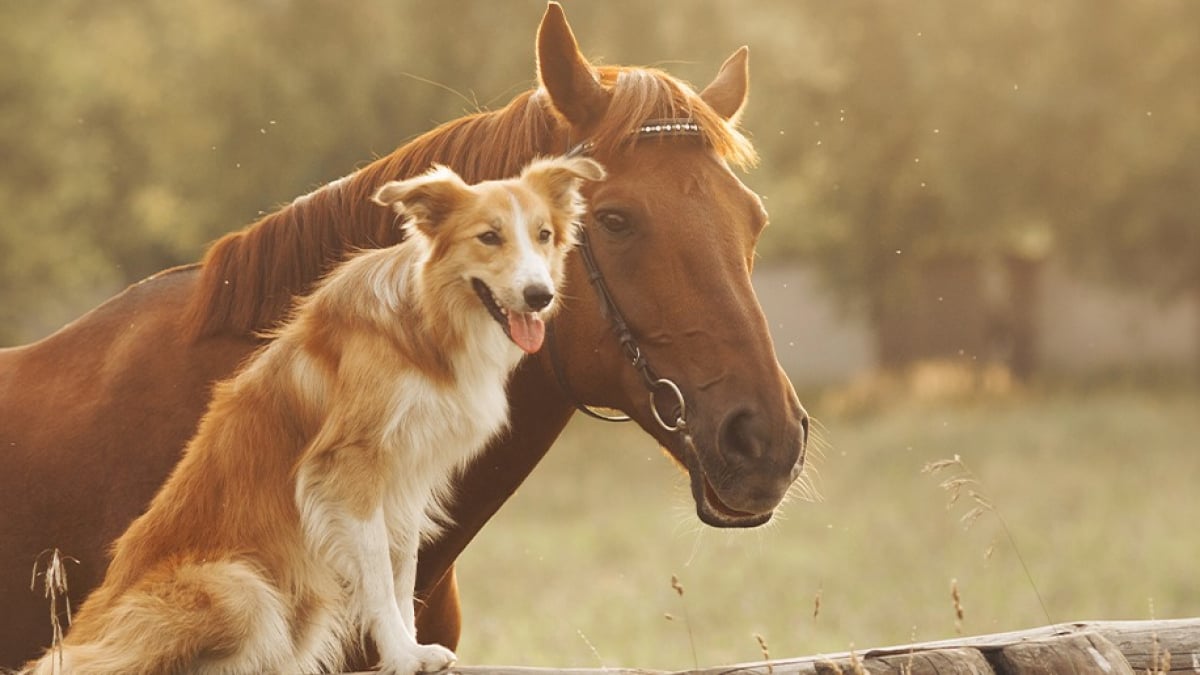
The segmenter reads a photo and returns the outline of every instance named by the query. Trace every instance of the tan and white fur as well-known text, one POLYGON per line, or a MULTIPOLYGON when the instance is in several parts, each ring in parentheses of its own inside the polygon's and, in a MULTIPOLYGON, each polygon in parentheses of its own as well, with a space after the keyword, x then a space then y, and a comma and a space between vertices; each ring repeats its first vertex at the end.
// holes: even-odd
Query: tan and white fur
POLYGON ((379 651, 381 670, 394 673, 441 670, 455 663, 455 654, 439 645, 420 645, 415 634, 413 595, 418 544, 436 535, 453 477, 507 423, 506 380, 524 353, 538 350, 544 335, 544 318, 558 307, 555 295, 582 210, 581 181, 602 179, 602 167, 587 158, 535 159, 518 178, 469 186, 447 168, 382 186, 373 198, 407 219, 410 235, 402 245, 360 253, 335 269, 235 377, 217 385, 209 408, 181 461, 147 510, 117 541, 106 579, 81 607, 63 643, 29 666, 33 672, 142 673, 310 673, 342 669, 347 653, 369 636, 379 651))

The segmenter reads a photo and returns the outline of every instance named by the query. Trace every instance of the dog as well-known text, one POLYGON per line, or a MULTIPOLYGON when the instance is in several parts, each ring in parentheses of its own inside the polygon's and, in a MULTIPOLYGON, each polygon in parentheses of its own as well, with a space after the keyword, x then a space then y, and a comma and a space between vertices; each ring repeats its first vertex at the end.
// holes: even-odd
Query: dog
POLYGON ((402 674, 445 669, 457 661, 454 653, 439 645, 419 645, 415 635, 413 596, 418 545, 437 536, 454 475, 507 424, 506 382, 522 356, 541 348, 547 318, 560 306, 556 294, 584 207, 581 184, 603 179, 604 169, 592 159, 563 157, 536 159, 516 178, 468 185, 449 168, 437 167, 422 176, 381 186, 372 199, 392 209, 409 231, 404 244, 360 253, 336 267, 308 296, 298 300, 290 317, 234 377, 217 385, 208 409, 173 473, 142 516, 117 540, 105 581, 83 603, 63 642, 27 667, 33 673, 310 673, 342 669, 349 652, 368 635, 378 649, 382 671, 402 674))

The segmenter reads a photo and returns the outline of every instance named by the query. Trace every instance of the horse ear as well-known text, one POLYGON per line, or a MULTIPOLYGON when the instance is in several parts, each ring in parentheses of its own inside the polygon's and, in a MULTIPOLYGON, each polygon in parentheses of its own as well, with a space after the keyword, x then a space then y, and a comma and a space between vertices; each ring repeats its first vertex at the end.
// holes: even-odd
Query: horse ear
POLYGON ((599 82, 592 66, 581 53, 561 6, 556 2, 550 2, 539 27, 537 37, 537 64, 539 81, 548 94, 553 107, 575 128, 588 129, 602 117, 608 106, 609 96, 599 82))
POLYGON ((713 81, 700 93, 700 97, 722 117, 732 122, 736 122, 744 108, 748 93, 749 82, 748 47, 742 46, 724 62, 713 81))
POLYGON ((460 208, 472 194, 469 187, 456 173, 447 167, 438 165, 425 174, 407 180, 387 182, 377 190, 372 198, 378 204, 390 207, 399 215, 407 217, 416 228, 427 234, 432 234, 443 221, 456 209, 460 208))

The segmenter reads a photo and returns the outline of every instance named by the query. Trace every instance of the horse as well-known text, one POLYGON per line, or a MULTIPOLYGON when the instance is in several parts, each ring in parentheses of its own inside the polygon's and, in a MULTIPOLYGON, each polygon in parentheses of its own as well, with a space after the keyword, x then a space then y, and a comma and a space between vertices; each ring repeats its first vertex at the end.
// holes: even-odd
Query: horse
POLYGON ((53 629, 104 578, 109 546, 144 509, 170 473, 205 409, 214 383, 231 375, 282 320, 294 297, 308 292, 322 275, 357 249, 394 245, 403 237, 391 213, 369 199, 383 183, 420 174, 436 163, 448 166, 470 183, 512 176, 536 156, 585 153, 606 167, 608 180, 589 186, 580 244, 568 259, 560 312, 549 325, 546 348, 521 363, 509 383, 510 425, 459 478, 448 511, 453 524, 420 551, 417 579, 417 628, 421 639, 457 649, 462 627, 453 561, 540 461, 576 411, 602 407, 623 412, 658 442, 689 476, 698 519, 714 527, 755 527, 768 521, 804 468, 809 418, 779 363, 751 281, 757 239, 769 220, 761 199, 733 173, 757 162, 755 148, 738 128, 749 88, 748 49, 738 48, 701 91, 658 68, 592 65, 583 54, 560 5, 550 2, 534 39, 538 84, 497 110, 476 112, 444 123, 364 166, 215 241, 199 263, 166 270, 133 285, 49 336, 32 344, 0 350, 0 601, 6 617, 0 636, 0 665, 17 666, 50 645, 53 629), (69 584, 48 600, 30 589, 31 568, 51 556, 64 563, 69 584))

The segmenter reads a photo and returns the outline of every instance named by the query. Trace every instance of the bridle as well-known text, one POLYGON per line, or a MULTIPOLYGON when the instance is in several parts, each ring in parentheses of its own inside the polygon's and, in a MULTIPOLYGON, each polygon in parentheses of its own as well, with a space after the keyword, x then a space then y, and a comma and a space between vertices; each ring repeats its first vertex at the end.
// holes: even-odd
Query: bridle
MULTIPOLYGON (((665 431, 686 433, 686 402, 677 384, 668 378, 659 377, 651 367, 616 304, 595 259, 586 230, 581 227, 577 246, 587 270, 589 281, 599 297, 602 314, 608 318, 624 354, 641 376, 643 384, 648 392, 651 411, 657 422, 665 431), (668 423, 657 408, 656 393, 664 389, 672 393, 676 399, 675 418, 674 423, 668 423)), ((607 415, 580 403, 566 379, 557 346, 553 322, 547 326, 550 358, 555 376, 560 387, 576 409, 593 418, 610 422, 626 422, 632 419, 625 415, 607 415)))
MULTIPOLYGON (((670 379, 658 375, 650 365, 617 305, 596 259, 586 227, 580 225, 577 247, 587 272, 589 282, 597 294, 603 315, 607 317, 625 356, 639 374, 648 393, 650 409, 656 421, 664 431, 679 434, 687 445, 693 445, 686 419, 686 402, 678 385, 670 379), (674 421, 669 423, 660 412, 656 395, 665 390, 675 398, 674 421)), ((610 422, 627 422, 632 418, 625 415, 607 415, 579 402, 568 382, 557 346, 553 320, 547 327, 547 339, 551 364, 557 381, 564 394, 576 409, 593 418, 610 422)), ((701 135, 700 127, 692 118, 648 121, 632 132, 640 137, 668 135, 701 135)), ((567 152, 567 156, 587 155, 593 148, 593 144, 586 140, 575 145, 567 152)))

